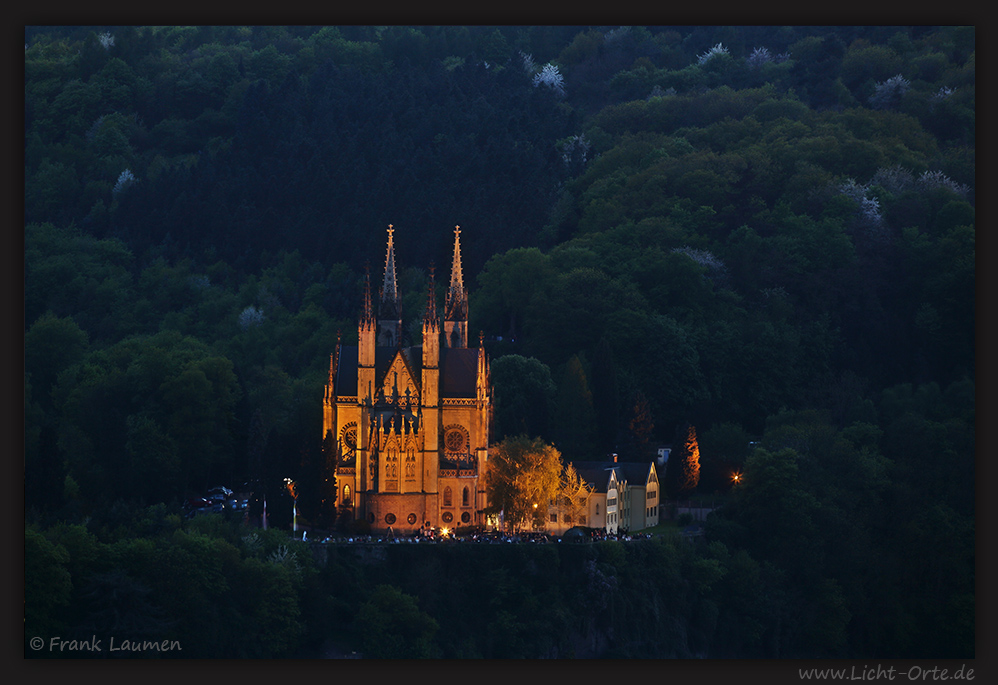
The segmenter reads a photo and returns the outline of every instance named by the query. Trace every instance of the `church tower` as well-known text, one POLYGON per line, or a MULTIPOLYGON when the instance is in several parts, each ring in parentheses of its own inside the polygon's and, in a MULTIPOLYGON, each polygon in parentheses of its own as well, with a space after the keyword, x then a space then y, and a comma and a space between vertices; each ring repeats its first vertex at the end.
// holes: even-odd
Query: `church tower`
POLYGON ((358 327, 358 381, 357 394, 362 402, 370 403, 373 399, 375 380, 375 357, 377 326, 373 313, 373 309, 369 268, 365 275, 365 283, 361 316, 358 327))
POLYGON ((440 386, 440 350, 441 332, 440 321, 437 313, 434 272, 431 264, 427 304, 423 319, 422 334, 422 370, 421 374, 423 429, 423 476, 424 488, 427 493, 437 494, 439 462, 441 415, 440 386))
POLYGON ((444 345, 448 348, 467 348, 468 344, 467 330, 468 324, 468 303, 467 292, 464 286, 461 260, 460 241, 460 227, 455 225, 455 234, 450 285, 445 298, 444 345))

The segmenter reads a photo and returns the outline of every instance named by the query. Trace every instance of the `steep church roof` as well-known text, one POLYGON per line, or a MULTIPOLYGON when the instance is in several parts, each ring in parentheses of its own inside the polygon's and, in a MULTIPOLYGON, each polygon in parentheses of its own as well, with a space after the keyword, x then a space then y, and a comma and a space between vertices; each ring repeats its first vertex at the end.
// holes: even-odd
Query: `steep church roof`
MULTIPOLYGON (((476 392, 478 349, 452 348, 441 350, 440 369, 440 394, 442 398, 476 398, 476 392)), ((357 386, 358 346, 342 346, 340 350, 335 381, 335 395, 340 396, 358 396, 357 386)), ((375 351, 375 382, 380 386, 395 356, 396 348, 378 347, 375 351)), ((422 364, 422 346, 407 347, 401 350, 417 384, 421 378, 422 364)))
POLYGON ((479 352, 477 349, 461 348, 448 348, 441 350, 441 380, 440 385, 441 397, 450 398, 475 398, 477 390, 477 368, 479 352))

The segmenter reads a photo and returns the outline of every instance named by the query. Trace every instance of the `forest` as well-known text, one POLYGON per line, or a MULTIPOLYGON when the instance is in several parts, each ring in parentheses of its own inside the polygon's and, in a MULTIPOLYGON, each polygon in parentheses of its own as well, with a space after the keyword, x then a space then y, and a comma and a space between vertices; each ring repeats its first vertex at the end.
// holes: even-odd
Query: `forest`
POLYGON ((975 653, 975 29, 971 26, 267 26, 26 26, 24 55, 24 375, 25 649, 32 635, 81 634, 128 624, 137 635, 178 636, 206 657, 294 656, 334 635, 372 656, 387 611, 423 627, 387 640, 409 657, 973 657, 975 653), (455 225, 460 224, 471 331, 480 331, 492 362, 494 441, 523 434, 550 442, 568 459, 648 460, 696 426, 701 460, 699 491, 729 499, 708 521, 702 546, 655 540, 629 549, 608 541, 582 551, 513 552, 493 563, 485 587, 461 576, 480 563, 453 550, 429 563, 455 579, 451 596, 394 560, 361 581, 351 558, 317 563, 300 542, 217 516, 184 518, 182 504, 214 485, 255 482, 286 529, 292 516, 282 479, 296 480, 302 521, 333 528, 320 512, 322 390, 337 337, 354 345, 365 273, 382 274, 387 226, 393 224, 407 342, 416 345, 433 267, 441 303, 455 225), (481 615, 452 616, 461 595, 489 597, 481 615), (536 606, 550 606, 549 624, 535 625, 536 606), (260 639, 227 633, 236 624, 260 639), (637 598, 662 598, 654 611, 637 598))

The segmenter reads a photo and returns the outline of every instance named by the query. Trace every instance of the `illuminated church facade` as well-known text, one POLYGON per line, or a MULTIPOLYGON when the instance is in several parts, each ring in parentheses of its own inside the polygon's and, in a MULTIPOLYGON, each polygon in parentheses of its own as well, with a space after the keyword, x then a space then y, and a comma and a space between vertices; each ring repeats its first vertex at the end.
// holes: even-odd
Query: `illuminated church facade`
POLYGON ((422 345, 402 347, 401 299, 397 288, 393 228, 389 226, 383 282, 376 319, 369 273, 366 278, 356 346, 337 344, 330 360, 330 368, 323 401, 323 434, 326 447, 327 483, 334 474, 339 515, 351 520, 366 520, 373 531, 406 534, 425 526, 454 528, 485 523, 485 469, 488 457, 492 394, 488 360, 480 337, 476 349, 468 346, 468 294, 463 281, 459 227, 455 228, 450 284, 446 292, 442 319, 438 316, 432 271, 422 326, 422 345))

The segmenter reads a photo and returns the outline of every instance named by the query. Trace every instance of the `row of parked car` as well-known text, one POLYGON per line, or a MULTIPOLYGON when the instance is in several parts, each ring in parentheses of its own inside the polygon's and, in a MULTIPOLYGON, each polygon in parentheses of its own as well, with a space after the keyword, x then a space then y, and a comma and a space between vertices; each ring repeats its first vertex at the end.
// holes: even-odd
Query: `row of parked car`
POLYGON ((225 486, 216 486, 208 489, 204 497, 196 497, 188 499, 185 503, 185 510, 189 517, 208 512, 220 513, 224 511, 246 511, 249 507, 249 503, 253 495, 252 489, 246 484, 237 493, 225 486))

